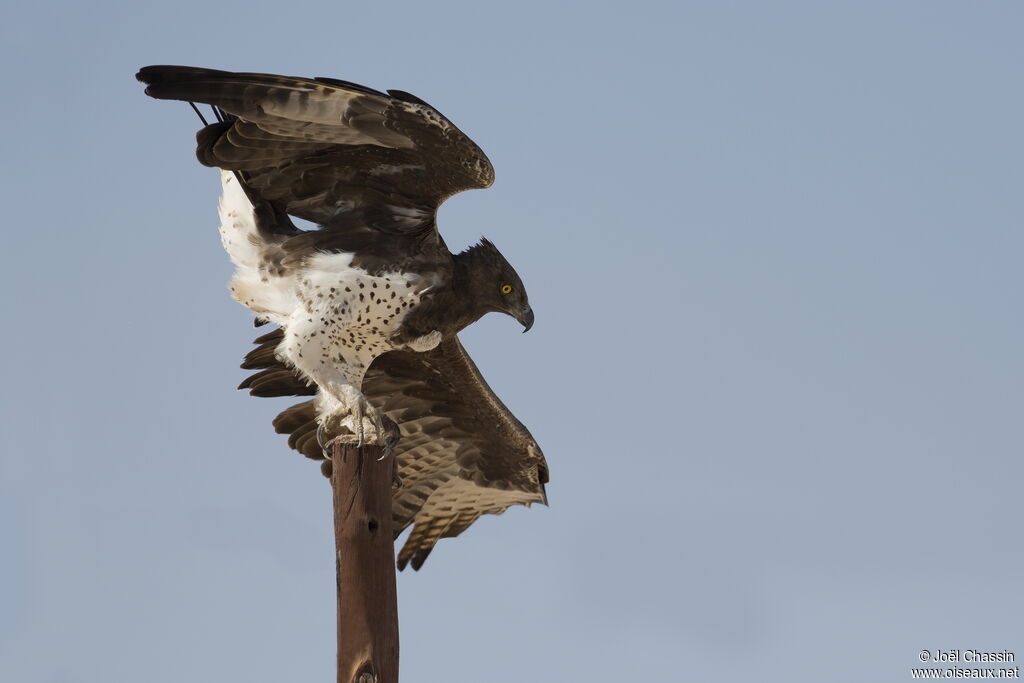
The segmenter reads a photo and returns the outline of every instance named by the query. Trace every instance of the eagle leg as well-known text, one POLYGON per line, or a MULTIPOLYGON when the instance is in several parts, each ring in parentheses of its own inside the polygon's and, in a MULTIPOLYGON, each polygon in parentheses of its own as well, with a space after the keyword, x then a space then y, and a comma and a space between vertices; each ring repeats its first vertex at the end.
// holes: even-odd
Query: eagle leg
MULTIPOLYGON (((345 385, 340 392, 329 392, 334 405, 333 409, 322 411, 318 420, 317 439, 327 457, 332 442, 337 439, 353 443, 358 447, 370 443, 382 446, 386 449, 393 443, 393 436, 385 426, 383 414, 370 403, 363 394, 350 385, 345 385), (339 434, 329 438, 329 433, 335 432, 339 428, 343 428, 347 433, 339 434)), ((321 400, 326 392, 321 386, 321 400)))
POLYGON ((368 418, 371 422, 377 435, 375 442, 383 443, 385 436, 385 432, 380 412, 375 409, 366 399, 361 393, 352 407, 352 419, 358 434, 358 438, 356 446, 360 447, 364 445, 364 417, 368 418))
POLYGON ((319 425, 318 434, 320 445, 325 448, 333 438, 342 438, 359 446, 369 443, 385 446, 387 437, 380 412, 370 404, 360 390, 366 367, 374 360, 376 349, 367 349, 360 354, 360 347, 336 343, 348 329, 341 326, 325 326, 324 319, 334 313, 315 307, 302 307, 286 325, 283 339, 276 349, 277 355, 295 368, 313 384, 318 387, 316 406, 319 425))
MULTIPOLYGON (((397 424, 388 417, 370 406, 372 410, 376 411, 379 417, 379 424, 375 425, 376 431, 384 436, 380 441, 383 451, 380 461, 393 454, 393 450, 400 438, 400 430, 397 424)), ((323 421, 317 425, 316 435, 317 441, 321 448, 325 459, 331 461, 331 448, 334 441, 338 439, 350 439, 354 437, 345 435, 329 438, 323 421)), ((357 448, 363 445, 363 434, 359 434, 355 441, 357 448)), ((401 488, 401 482, 396 472, 395 487, 401 488)))

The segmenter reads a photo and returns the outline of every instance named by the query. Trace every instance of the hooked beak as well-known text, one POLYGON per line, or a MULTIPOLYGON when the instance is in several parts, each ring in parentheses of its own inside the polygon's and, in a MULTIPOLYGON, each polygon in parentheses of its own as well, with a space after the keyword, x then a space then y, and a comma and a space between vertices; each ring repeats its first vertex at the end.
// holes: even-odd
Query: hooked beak
POLYGON ((530 330, 534 323, 535 317, 531 307, 527 306, 518 313, 514 318, 524 326, 524 333, 530 330))

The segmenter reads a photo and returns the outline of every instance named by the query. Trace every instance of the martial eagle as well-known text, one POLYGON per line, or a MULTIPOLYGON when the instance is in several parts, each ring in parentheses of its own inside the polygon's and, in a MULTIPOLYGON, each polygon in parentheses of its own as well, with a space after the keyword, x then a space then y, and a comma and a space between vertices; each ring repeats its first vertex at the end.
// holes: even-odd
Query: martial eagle
POLYGON ((311 395, 315 398, 287 409, 273 422, 278 432, 289 434, 289 445, 310 458, 323 459, 323 433, 384 444, 383 414, 396 421, 402 434, 394 450, 401 484, 392 503, 396 534, 414 525, 397 563, 418 569, 439 539, 458 535, 482 514, 502 512, 511 505, 546 501, 547 464, 533 437, 492 392, 459 341, 456 333, 488 312, 507 313, 529 330, 535 319, 520 277, 490 241, 483 240, 459 254, 450 253, 436 227, 436 211, 445 198, 464 190, 489 187, 494 170, 482 151, 437 110, 413 95, 397 90, 382 92, 334 78, 310 79, 175 66, 149 66, 136 74, 151 97, 211 104, 219 119, 197 132, 197 156, 202 164, 220 168, 223 191, 220 207, 222 241, 237 269, 230 286, 234 298, 254 312, 258 323, 275 323, 278 328, 258 338, 242 367, 261 370, 240 385, 256 396, 311 395), (312 221, 319 229, 299 230, 289 216, 312 221))

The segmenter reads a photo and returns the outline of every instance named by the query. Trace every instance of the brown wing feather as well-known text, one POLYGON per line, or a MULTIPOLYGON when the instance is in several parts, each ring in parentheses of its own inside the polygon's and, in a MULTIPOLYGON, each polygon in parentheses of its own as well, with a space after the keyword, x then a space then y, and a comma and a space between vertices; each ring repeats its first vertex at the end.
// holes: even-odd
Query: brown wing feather
MULTIPOLYGON (((546 462, 538 445, 527 430, 498 399, 457 339, 446 340, 435 349, 424 353, 397 351, 380 356, 368 370, 362 390, 369 400, 398 424, 402 435, 395 452, 401 485, 393 497, 393 513, 396 536, 412 523, 413 529, 398 556, 398 566, 419 569, 439 539, 457 536, 483 514, 499 514, 514 504, 546 503, 544 485, 548 479, 546 462)), ((241 385, 256 396, 280 396, 287 386, 298 396, 312 393, 302 380, 273 357, 272 350, 281 339, 280 329, 257 339, 258 346, 247 355, 243 367, 262 370, 241 385), (272 384, 254 377, 274 377, 272 384)), ((285 410, 273 421, 276 431, 289 435, 289 446, 312 459, 323 459, 315 437, 315 411, 311 400, 285 410)))
POLYGON ((493 167, 480 149, 444 116, 421 100, 396 90, 388 94, 344 81, 222 71, 178 66, 152 66, 141 69, 136 78, 147 84, 146 93, 156 98, 206 103, 226 110, 232 120, 212 124, 198 134, 198 158, 206 165, 245 172, 248 185, 265 200, 281 203, 288 213, 317 223, 326 228, 296 242, 296 249, 341 249, 339 233, 383 232, 395 235, 426 235, 433 232, 436 209, 445 198, 464 190, 488 187, 493 181, 493 167))

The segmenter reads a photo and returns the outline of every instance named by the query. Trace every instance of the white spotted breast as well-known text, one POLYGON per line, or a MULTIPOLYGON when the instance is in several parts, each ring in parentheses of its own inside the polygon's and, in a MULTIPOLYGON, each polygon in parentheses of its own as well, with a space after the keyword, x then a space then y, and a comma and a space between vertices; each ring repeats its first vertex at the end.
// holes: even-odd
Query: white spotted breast
POLYGON ((373 275, 351 264, 353 255, 349 253, 325 253, 311 257, 297 277, 296 291, 305 314, 318 321, 331 346, 348 362, 366 367, 377 356, 393 349, 390 338, 398 332, 405 317, 420 301, 433 282, 418 275, 398 272, 373 275))

